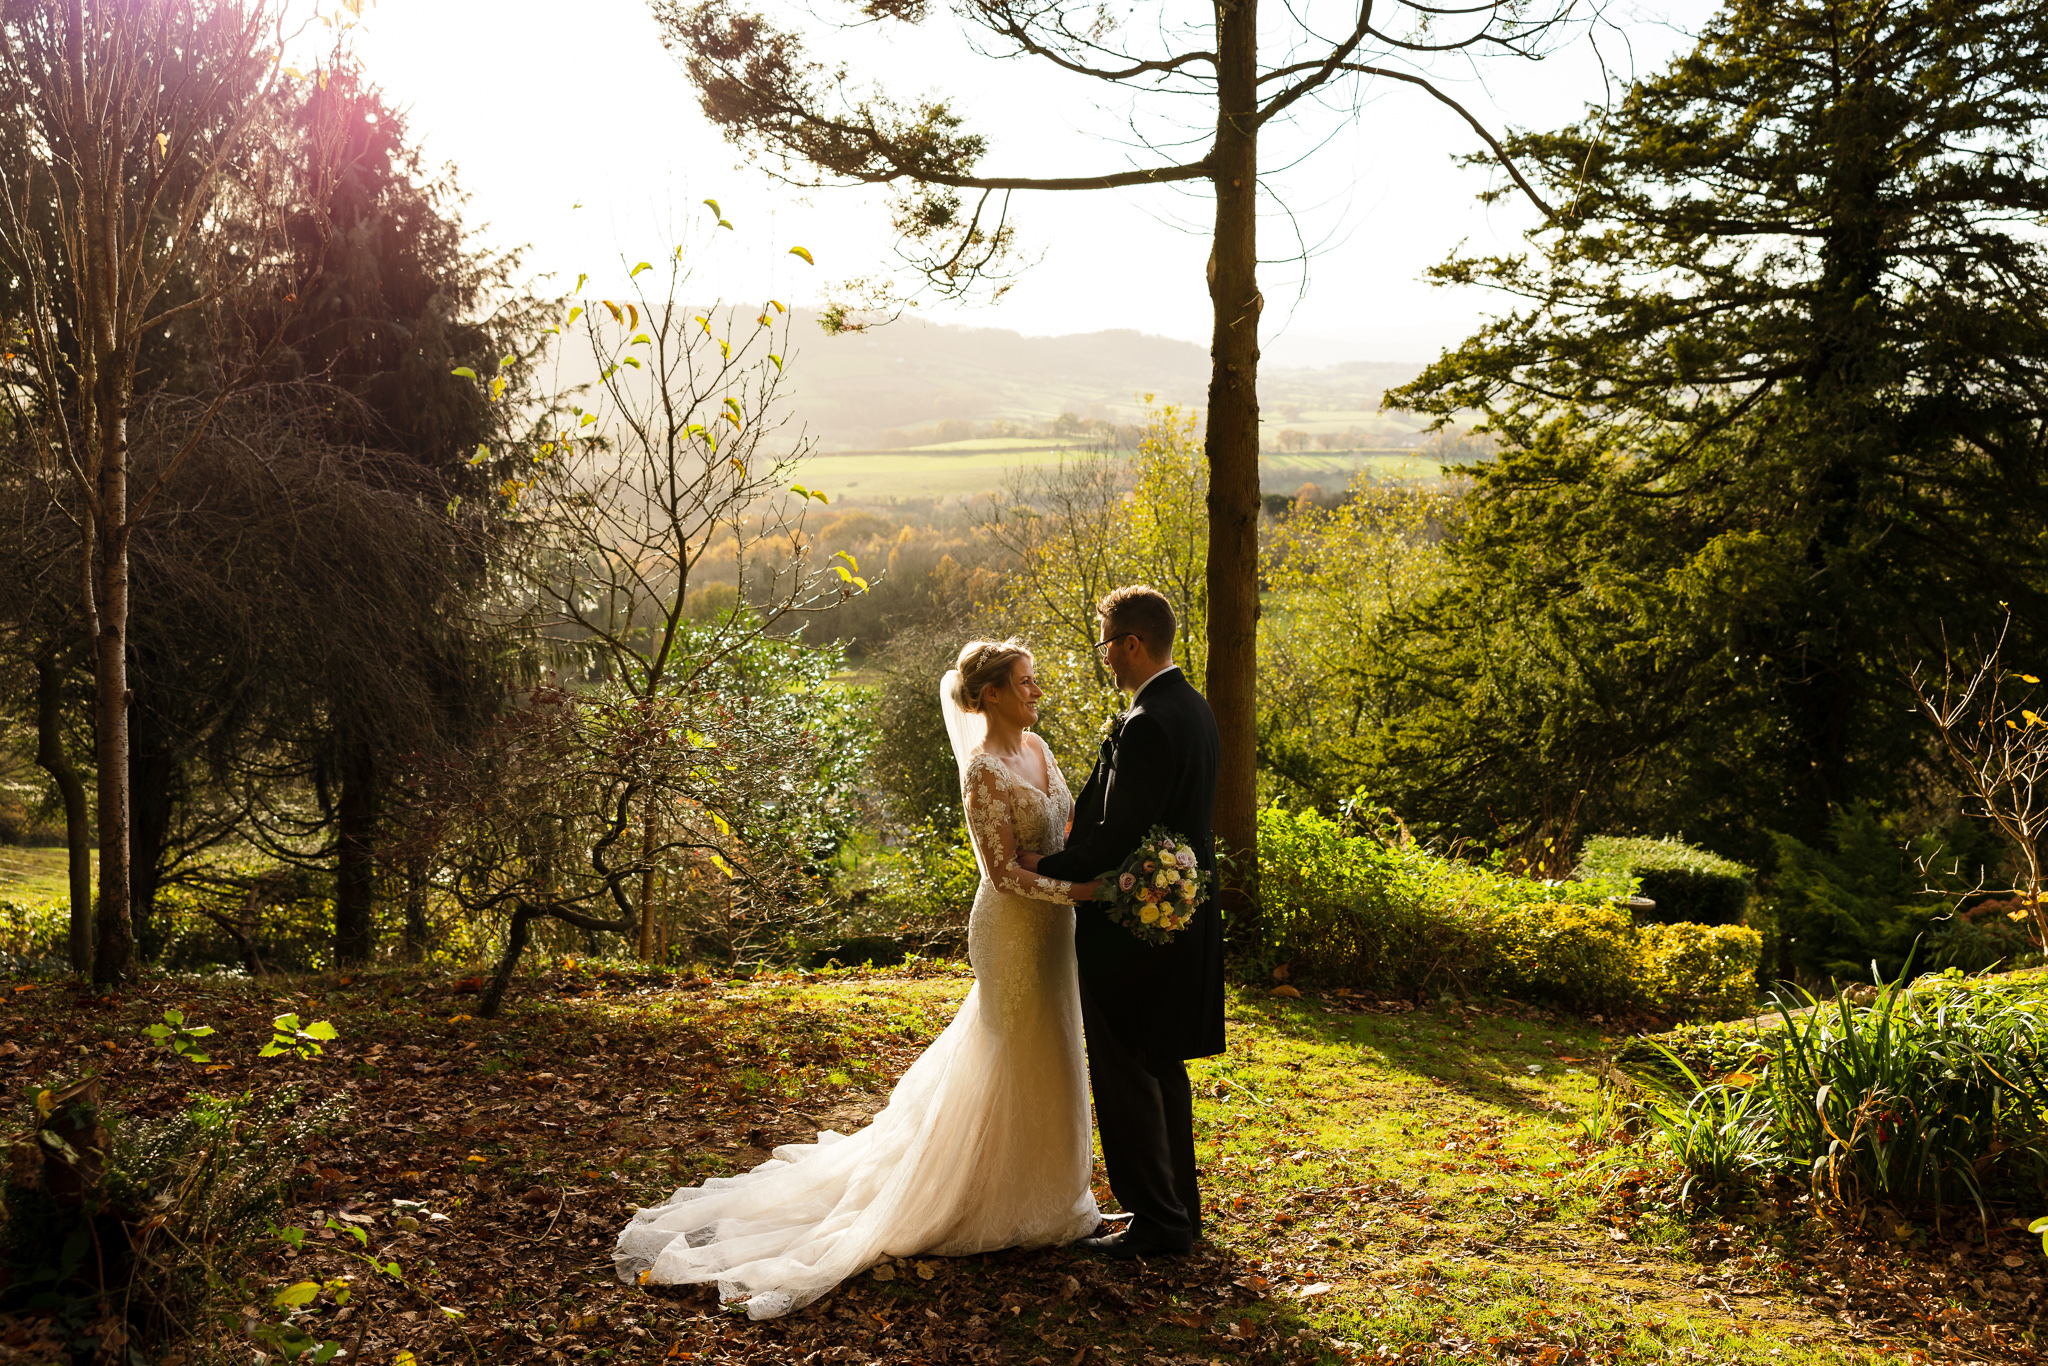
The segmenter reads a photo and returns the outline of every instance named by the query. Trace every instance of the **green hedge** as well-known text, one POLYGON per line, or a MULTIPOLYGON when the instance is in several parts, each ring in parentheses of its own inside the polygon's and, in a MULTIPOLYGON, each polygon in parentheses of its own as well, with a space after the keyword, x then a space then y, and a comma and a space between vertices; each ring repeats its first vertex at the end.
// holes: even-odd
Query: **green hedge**
POLYGON ((1748 928, 1691 925, 1632 928, 1628 913, 1602 894, 1610 888, 1577 882, 1540 882, 1357 833, 1313 811, 1290 812, 1276 806, 1260 812, 1260 917, 1257 945, 1244 945, 1262 965, 1286 963, 1294 977, 1397 995, 1416 991, 1488 993, 1588 1010, 1635 1007, 1682 1016, 1733 1014, 1749 1006, 1762 940, 1748 928))
POLYGON ((1632 977, 1646 1003, 1662 1014, 1683 1018, 1723 1019, 1752 1011, 1756 998, 1756 975, 1761 961, 1762 937, 1756 930, 1743 926, 1678 923, 1645 925, 1635 932, 1632 977))
POLYGON ((1751 894, 1752 869, 1675 840, 1600 836, 1588 840, 1581 852, 1578 876, 1583 880, 1608 883, 1621 879, 1633 879, 1643 895, 1657 904, 1644 918, 1657 923, 1687 923, 1707 925, 1732 925, 1740 923, 1751 894))
POLYGON ((1631 929, 1628 913, 1614 906, 1548 902, 1529 902, 1512 906, 1493 920, 1485 960, 1493 988, 1518 999, 1548 999, 1579 1009, 1613 1007, 1632 1003, 1636 993, 1631 978, 1631 929))

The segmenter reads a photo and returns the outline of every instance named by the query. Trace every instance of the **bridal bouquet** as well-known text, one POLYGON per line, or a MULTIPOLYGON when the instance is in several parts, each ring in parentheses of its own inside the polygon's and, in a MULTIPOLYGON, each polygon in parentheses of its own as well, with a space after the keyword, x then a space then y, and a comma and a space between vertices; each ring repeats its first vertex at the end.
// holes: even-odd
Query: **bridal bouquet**
POLYGON ((1117 870, 1102 877, 1103 894, 1109 919, 1148 943, 1164 944, 1190 923, 1214 876, 1198 866, 1196 853, 1186 839, 1156 825, 1117 870))

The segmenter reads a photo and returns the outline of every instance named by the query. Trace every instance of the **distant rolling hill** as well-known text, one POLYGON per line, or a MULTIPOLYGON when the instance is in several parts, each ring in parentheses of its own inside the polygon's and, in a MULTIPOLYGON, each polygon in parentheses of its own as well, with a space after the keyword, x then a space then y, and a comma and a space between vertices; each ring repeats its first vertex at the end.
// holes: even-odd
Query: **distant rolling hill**
MULTIPOLYGON (((1023 430, 1042 430, 1063 414, 1121 425, 1144 421, 1147 398, 1200 408, 1206 401, 1210 363, 1204 346, 1127 329, 1042 338, 1000 329, 937 324, 910 316, 856 335, 828 336, 817 327, 815 314, 799 308, 790 319, 775 419, 777 444, 803 438, 811 449, 803 479, 834 497, 888 500, 973 494, 1001 488, 1016 467, 1056 461, 1064 448, 1088 446, 1091 440, 988 434, 989 426, 1008 422, 1023 430)), ((1385 478, 1434 478, 1438 467, 1421 451, 1424 424, 1409 415, 1379 411, 1382 392, 1417 375, 1420 365, 1355 362, 1320 368, 1266 368, 1259 377, 1266 451, 1261 458, 1261 484, 1266 493, 1294 493, 1304 482, 1339 489, 1363 469, 1385 478)), ((548 382, 561 392, 596 380, 595 362, 580 347, 570 346, 548 382)), ((713 308, 720 332, 744 334, 752 321, 742 311, 713 308)))
MULTIPOLYGON (((1063 413, 1122 422, 1141 420, 1144 395, 1197 407, 1205 402, 1210 367, 1205 347, 1127 329, 1056 337, 1030 337, 1002 329, 964 327, 904 318, 861 334, 828 337, 800 310, 785 388, 791 415, 825 452, 932 450, 934 441, 908 446, 906 438, 945 421, 1046 423, 1063 413)), ((1421 365, 1358 362, 1321 369, 1268 369, 1261 374, 1261 405, 1269 432, 1292 428, 1314 436, 1352 431, 1354 447, 1387 451, 1413 446, 1420 440, 1422 423, 1404 414, 1382 414, 1377 408, 1384 389, 1414 377, 1421 365)), ((971 444, 985 455, 994 449, 979 440, 971 444)), ((966 454, 958 441, 943 446, 966 454)))

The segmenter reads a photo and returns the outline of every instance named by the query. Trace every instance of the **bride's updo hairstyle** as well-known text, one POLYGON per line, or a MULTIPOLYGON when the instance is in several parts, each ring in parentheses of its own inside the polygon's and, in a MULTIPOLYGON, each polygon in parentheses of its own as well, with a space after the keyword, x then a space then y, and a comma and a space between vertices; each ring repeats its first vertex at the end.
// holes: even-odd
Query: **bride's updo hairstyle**
POLYGON ((1012 637, 1000 642, 983 640, 971 641, 962 648, 957 660, 953 699, 964 711, 977 712, 981 710, 983 694, 988 687, 1006 685, 1017 661, 1032 656, 1023 638, 1012 637))

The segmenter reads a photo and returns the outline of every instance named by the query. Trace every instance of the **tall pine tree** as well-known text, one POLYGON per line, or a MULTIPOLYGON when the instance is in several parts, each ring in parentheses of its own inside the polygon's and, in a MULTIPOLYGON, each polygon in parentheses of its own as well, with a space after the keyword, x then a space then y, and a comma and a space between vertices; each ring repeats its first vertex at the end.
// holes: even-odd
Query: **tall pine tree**
MULTIPOLYGON (((489 711, 498 691, 492 633, 481 605, 505 527, 490 489, 511 446, 499 415, 454 368, 492 369, 517 342, 526 314, 508 279, 511 260, 478 252, 464 236, 452 179, 427 177, 400 115, 352 71, 305 88, 283 113, 286 139, 331 149, 334 178, 323 197, 306 196, 285 229, 302 297, 242 300, 257 333, 283 332, 267 359, 267 383, 223 417, 220 437, 203 443, 138 538, 134 784, 138 935, 148 957, 163 946, 150 906, 161 879, 195 875, 190 859, 221 837, 254 838, 273 855, 332 866, 336 873, 336 959, 359 963, 374 949, 378 816, 391 763, 457 737, 489 711)), ((201 378, 215 359, 188 362, 201 378)), ((174 403, 164 430, 177 433, 174 403)))
POLYGON ((1457 582, 1397 631, 1387 667, 1410 691, 1381 734, 1379 786, 1439 826, 1523 836, 1571 820, 1707 832, 1754 851, 1767 825, 1812 838, 1845 801, 1901 794, 1920 744, 1896 682, 1894 653, 1984 626, 2006 601, 2036 642, 2048 625, 2048 265, 2038 225, 2048 210, 2048 8, 1989 0, 1737 0, 1714 17, 1696 46, 1619 103, 1560 131, 1511 137, 1507 153, 1539 178, 1560 210, 1523 256, 1451 260, 1436 277, 1505 291, 1517 304, 1393 398, 1443 419, 1475 409, 1503 444, 1498 457, 1469 470, 1475 485, 1456 544, 1457 582))

